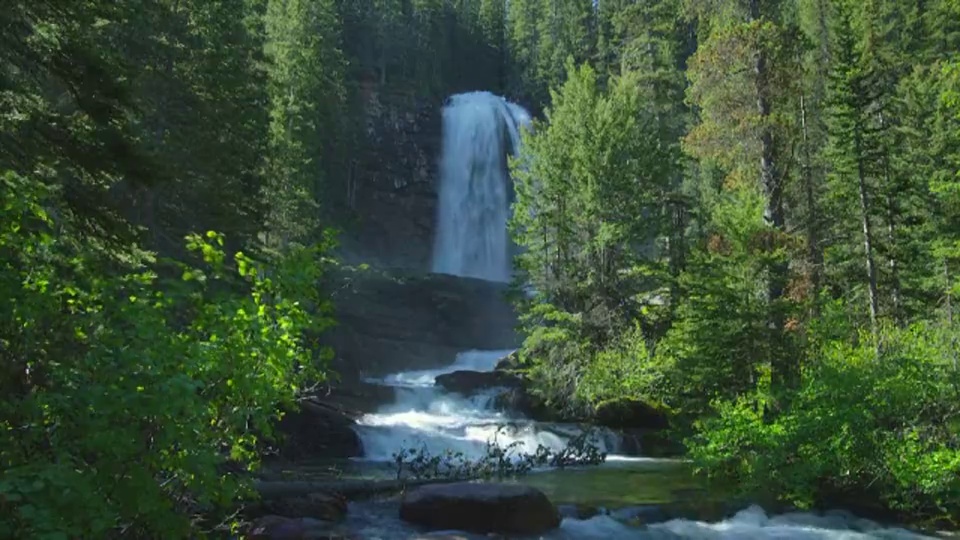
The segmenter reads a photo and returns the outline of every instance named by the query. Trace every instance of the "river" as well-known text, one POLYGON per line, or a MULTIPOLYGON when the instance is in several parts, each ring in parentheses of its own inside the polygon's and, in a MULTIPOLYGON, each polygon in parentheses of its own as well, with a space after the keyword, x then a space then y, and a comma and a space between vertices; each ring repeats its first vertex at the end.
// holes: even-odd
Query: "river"
MULTIPOLYGON (((508 481, 525 483, 541 489, 555 504, 588 507, 601 512, 587 519, 565 518, 560 528, 544 536, 549 539, 764 539, 799 540, 810 539, 849 540, 874 538, 899 539, 930 538, 902 528, 886 526, 840 511, 818 514, 801 512, 770 516, 757 506, 747 506, 723 519, 667 518, 670 507, 703 505, 701 515, 716 513, 716 500, 709 498, 709 489, 693 478, 683 461, 622 455, 612 433, 602 434, 595 441, 611 454, 603 465, 559 470, 542 470, 508 481)), ((541 423, 493 410, 491 393, 469 396, 447 393, 433 384, 435 376, 458 370, 490 371, 507 351, 466 351, 446 368, 398 373, 370 381, 395 387, 397 400, 360 419, 357 430, 364 444, 366 456, 352 461, 345 473, 355 476, 384 478, 395 474, 393 454, 402 448, 423 447, 434 454, 453 449, 475 458, 485 451, 487 440, 495 434, 501 444, 516 442, 528 451, 542 445, 557 449, 579 432, 578 426, 541 423)), ((427 533, 399 520, 396 496, 379 500, 353 503, 344 529, 363 538, 389 540, 415 538, 427 533)), ((486 538, 457 532, 457 538, 486 538)))

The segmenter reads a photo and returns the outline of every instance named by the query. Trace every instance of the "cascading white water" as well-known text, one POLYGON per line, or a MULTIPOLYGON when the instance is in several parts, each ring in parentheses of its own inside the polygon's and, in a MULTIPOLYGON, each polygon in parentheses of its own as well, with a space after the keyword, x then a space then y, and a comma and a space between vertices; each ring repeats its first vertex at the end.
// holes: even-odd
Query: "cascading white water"
POLYGON ((530 116, 523 108, 489 92, 472 92, 452 96, 443 110, 443 143, 440 167, 441 179, 436 237, 433 258, 433 272, 505 282, 510 278, 509 241, 506 227, 508 218, 511 188, 506 167, 506 156, 519 148, 521 128, 530 124, 530 116))
MULTIPOLYGON (((440 455, 447 451, 460 452, 470 460, 485 456, 487 442, 494 440, 502 447, 519 441, 518 452, 533 453, 540 444, 555 451, 563 449, 569 439, 581 433, 577 426, 534 422, 528 419, 507 416, 492 407, 492 400, 497 390, 468 397, 448 392, 434 385, 434 378, 438 375, 460 370, 492 371, 498 360, 513 351, 468 351, 458 354, 454 363, 441 369, 404 372, 369 381, 396 387, 397 401, 362 417, 355 428, 363 444, 364 458, 379 461, 391 461, 395 452, 406 448, 417 449, 425 446, 430 455, 440 455)), ((618 440, 611 432, 595 441, 610 453, 617 449, 618 440)))

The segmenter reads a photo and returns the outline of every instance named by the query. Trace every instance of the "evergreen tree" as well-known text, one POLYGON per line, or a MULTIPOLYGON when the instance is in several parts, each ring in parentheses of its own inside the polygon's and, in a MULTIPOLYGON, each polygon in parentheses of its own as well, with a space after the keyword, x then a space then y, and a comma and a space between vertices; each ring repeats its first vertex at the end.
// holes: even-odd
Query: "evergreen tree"
POLYGON ((798 375, 798 365, 786 347, 786 327, 789 309, 786 296, 790 275, 785 251, 790 242, 787 236, 787 205, 785 199, 789 154, 797 134, 786 113, 797 96, 797 29, 784 19, 781 2, 774 0, 724 1, 688 0, 689 12, 698 18, 700 41, 687 73, 690 79, 689 98, 699 108, 701 121, 691 131, 686 140, 688 151, 702 162, 717 165, 727 173, 725 184, 759 191, 767 202, 762 219, 770 229, 756 240, 766 246, 767 282, 770 334, 770 360, 777 387, 792 383, 798 375))
POLYGON ((266 15, 267 55, 269 59, 270 125, 268 180, 263 193, 269 213, 265 224, 268 244, 280 248, 291 242, 303 242, 314 238, 319 221, 319 209, 329 185, 324 170, 325 161, 335 159, 330 134, 336 133, 340 122, 338 115, 343 102, 343 60, 339 49, 338 20, 332 1, 298 0, 276 0, 268 3, 266 15))
POLYGON ((576 374, 588 356, 609 345, 626 328, 643 319, 663 287, 663 258, 655 246, 665 227, 660 215, 664 190, 663 155, 650 114, 642 109, 635 90, 636 82, 627 77, 613 81, 608 94, 599 89, 596 72, 588 66, 570 68, 568 80, 554 96, 546 117, 548 123, 536 123, 533 136, 525 137, 524 155, 513 167, 517 193, 512 222, 513 239, 525 250, 517 257, 522 281, 537 290, 535 297, 524 305, 524 320, 529 336, 523 347, 551 383, 546 398, 560 406, 563 389, 574 380, 557 374, 576 374))

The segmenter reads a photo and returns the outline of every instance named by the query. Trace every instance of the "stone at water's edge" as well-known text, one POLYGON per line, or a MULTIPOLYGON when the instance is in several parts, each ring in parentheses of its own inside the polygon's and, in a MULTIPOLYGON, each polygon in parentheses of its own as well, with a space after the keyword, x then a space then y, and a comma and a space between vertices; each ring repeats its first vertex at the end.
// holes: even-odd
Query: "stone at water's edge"
POLYGON ((400 519, 434 530, 460 530, 479 533, 530 534, 539 534, 558 527, 561 520, 557 509, 542 492, 534 487, 512 484, 478 483, 455 483, 449 484, 423 486, 405 494, 401 503, 400 519))
POLYGON ((306 401, 301 404, 301 410, 288 412, 278 424, 282 437, 280 448, 281 457, 291 459, 326 457, 347 458, 361 456, 363 452, 362 442, 352 428, 354 421, 343 410, 322 404, 306 401))
POLYGON ((664 429, 668 427, 668 419, 666 413, 659 408, 640 400, 628 399, 617 399, 603 402, 598 404, 594 412, 594 421, 599 425, 615 429, 664 429))
POLYGON ((465 370, 453 371, 455 372, 440 375, 435 378, 435 384, 450 392, 454 392, 469 395, 488 389, 497 387, 514 388, 518 387, 523 383, 519 378, 511 374, 500 371, 484 372, 465 370))

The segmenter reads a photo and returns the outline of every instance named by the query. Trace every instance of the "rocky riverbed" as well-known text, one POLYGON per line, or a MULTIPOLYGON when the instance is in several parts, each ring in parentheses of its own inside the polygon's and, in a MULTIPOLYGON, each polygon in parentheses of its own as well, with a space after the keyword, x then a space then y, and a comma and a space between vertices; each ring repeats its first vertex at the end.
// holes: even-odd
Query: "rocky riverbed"
MULTIPOLYGON (((316 478, 310 485, 317 490, 289 497, 290 492, 269 492, 268 503, 257 508, 271 513, 254 518, 248 537, 268 540, 318 538, 402 540, 421 538, 474 539, 487 538, 606 539, 665 539, 854 540, 885 539, 910 540, 945 536, 924 535, 904 528, 863 519, 843 511, 816 513, 789 512, 769 513, 754 505, 712 498, 707 487, 692 480, 683 463, 664 460, 636 460, 610 463, 596 467, 537 473, 507 482, 401 486, 389 480, 317 480, 318 469, 305 470, 302 476, 316 478)), ((374 469, 365 474, 383 475, 385 471, 374 469)), ((363 474, 355 462, 352 474, 363 474)))

